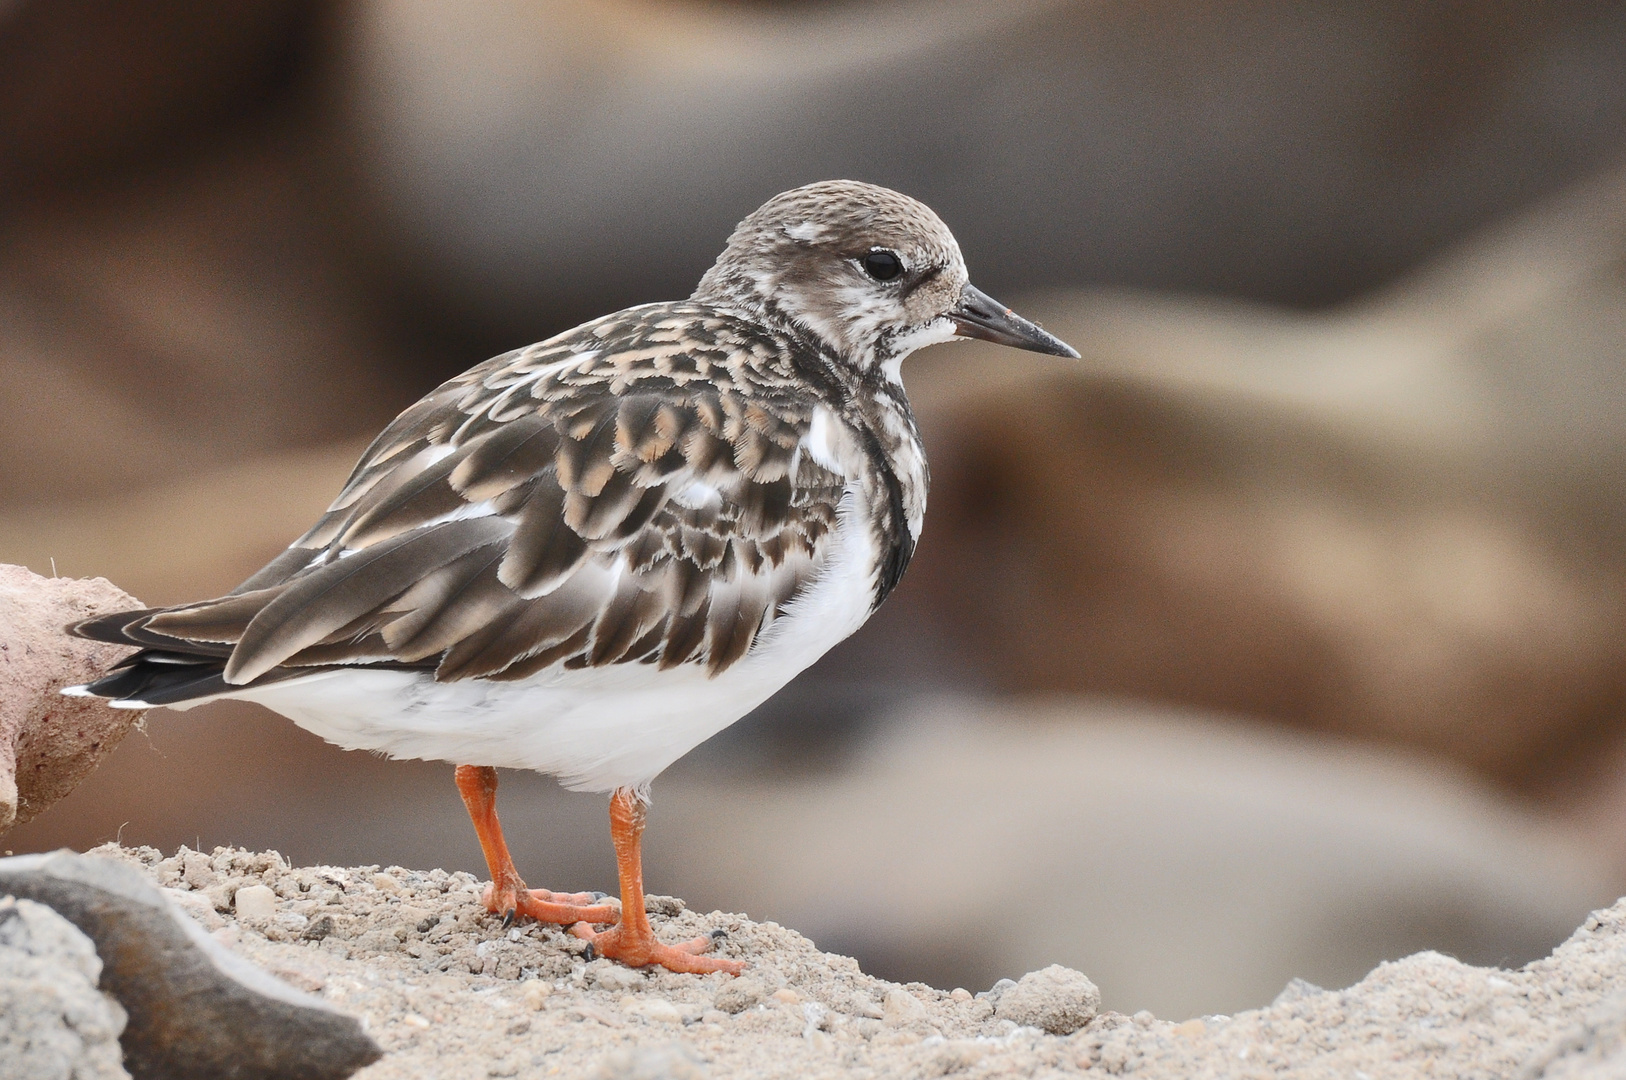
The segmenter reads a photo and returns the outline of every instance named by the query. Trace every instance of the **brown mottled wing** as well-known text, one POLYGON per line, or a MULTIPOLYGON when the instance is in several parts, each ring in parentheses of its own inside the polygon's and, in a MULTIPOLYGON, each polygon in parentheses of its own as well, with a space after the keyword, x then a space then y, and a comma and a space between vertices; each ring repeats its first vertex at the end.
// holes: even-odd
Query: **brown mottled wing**
POLYGON ((785 344, 755 339, 735 321, 706 320, 670 305, 583 328, 560 339, 488 361, 438 390, 402 415, 376 440, 327 514, 283 555, 222 600, 125 618, 121 633, 159 650, 169 641, 191 654, 227 654, 224 682, 238 685, 304 668, 364 664, 433 668, 438 679, 519 679, 556 665, 572 668, 623 663, 702 664, 714 675, 738 660, 823 566, 847 480, 803 452, 815 403, 770 361, 785 344))

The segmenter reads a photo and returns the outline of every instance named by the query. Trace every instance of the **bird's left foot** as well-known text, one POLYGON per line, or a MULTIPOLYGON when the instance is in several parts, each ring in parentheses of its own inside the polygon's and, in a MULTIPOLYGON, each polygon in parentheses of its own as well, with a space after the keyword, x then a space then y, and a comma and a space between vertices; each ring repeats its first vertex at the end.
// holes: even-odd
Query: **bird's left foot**
POLYGON ((518 879, 500 886, 496 883, 488 884, 481 899, 487 910, 502 917, 505 929, 521 918, 562 925, 581 923, 615 923, 620 917, 620 903, 597 893, 557 893, 542 889, 529 889, 518 879))
POLYGON ((592 952, 635 968, 655 964, 675 972, 702 974, 721 971, 733 975, 740 975, 746 966, 743 962, 719 957, 699 955, 710 949, 721 936, 721 932, 693 939, 678 945, 666 945, 656 940, 646 924, 640 932, 628 932, 629 927, 624 923, 603 931, 596 931, 585 921, 571 927, 571 934, 589 942, 592 952))

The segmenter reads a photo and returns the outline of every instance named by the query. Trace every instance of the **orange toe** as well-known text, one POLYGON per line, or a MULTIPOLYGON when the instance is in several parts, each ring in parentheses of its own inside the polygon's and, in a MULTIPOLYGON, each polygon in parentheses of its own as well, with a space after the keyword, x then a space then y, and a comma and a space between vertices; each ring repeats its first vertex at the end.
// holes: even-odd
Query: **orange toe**
POLYGON ((708 935, 673 946, 659 942, 646 930, 642 933, 628 933, 628 927, 620 924, 606 931, 595 931, 585 921, 571 927, 571 934, 588 941, 597 954, 632 967, 641 967, 654 964, 675 972, 703 974, 717 971, 739 976, 745 968, 744 962, 719 957, 699 955, 713 947, 714 938, 708 935))
POLYGON ((620 917, 619 904, 613 901, 592 903, 600 898, 591 893, 561 894, 545 890, 530 890, 520 882, 500 888, 488 884, 482 899, 487 910, 502 917, 507 925, 520 918, 561 925, 580 923, 615 923, 620 917))
POLYGON ((608 904, 619 905, 619 901, 612 898, 607 898, 605 893, 586 892, 576 893, 561 893, 540 889, 529 890, 533 898, 543 901, 563 904, 590 905, 608 904))

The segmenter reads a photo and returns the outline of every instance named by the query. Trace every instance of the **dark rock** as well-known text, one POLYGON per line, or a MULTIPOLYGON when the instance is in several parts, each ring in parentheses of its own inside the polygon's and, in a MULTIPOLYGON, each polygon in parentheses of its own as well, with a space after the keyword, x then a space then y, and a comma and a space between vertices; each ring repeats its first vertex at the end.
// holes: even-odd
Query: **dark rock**
POLYGON ((335 922, 331 916, 325 914, 311 923, 301 935, 302 940, 321 941, 333 933, 335 929, 335 922))
POLYGON ((95 942, 103 964, 100 987, 119 1001, 130 1017, 122 1039, 126 1067, 135 1080, 206 1080, 216 1077, 238 1080, 325 1080, 345 1077, 382 1056, 382 1051, 356 1019, 277 980, 221 946, 170 904, 133 868, 108 860, 63 851, 0 859, 0 891, 51 906, 95 942))

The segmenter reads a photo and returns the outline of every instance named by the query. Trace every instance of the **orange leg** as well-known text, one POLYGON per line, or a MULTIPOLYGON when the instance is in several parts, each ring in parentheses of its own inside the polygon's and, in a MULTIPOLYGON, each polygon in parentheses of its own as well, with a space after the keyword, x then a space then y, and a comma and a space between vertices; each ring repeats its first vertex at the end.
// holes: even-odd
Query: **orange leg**
POLYGON ((612 837, 616 851, 622 900, 622 917, 619 924, 606 931, 595 931, 584 921, 572 927, 571 933, 590 942, 599 954, 634 967, 656 964, 676 972, 705 973, 720 971, 738 976, 746 966, 741 962, 717 957, 700 956, 714 943, 712 937, 702 937, 674 946, 660 943, 654 937, 645 909, 641 861, 641 838, 645 825, 646 805, 633 789, 622 788, 615 791, 610 802, 612 837))
POLYGON ((528 889, 514 867, 495 809, 497 777, 495 768, 461 765, 455 769, 455 779, 480 841, 492 878, 482 900, 489 911, 503 915, 505 927, 517 917, 528 917, 540 921, 566 925, 581 922, 612 923, 620 916, 614 904, 594 903, 600 897, 590 893, 565 894, 528 889))

